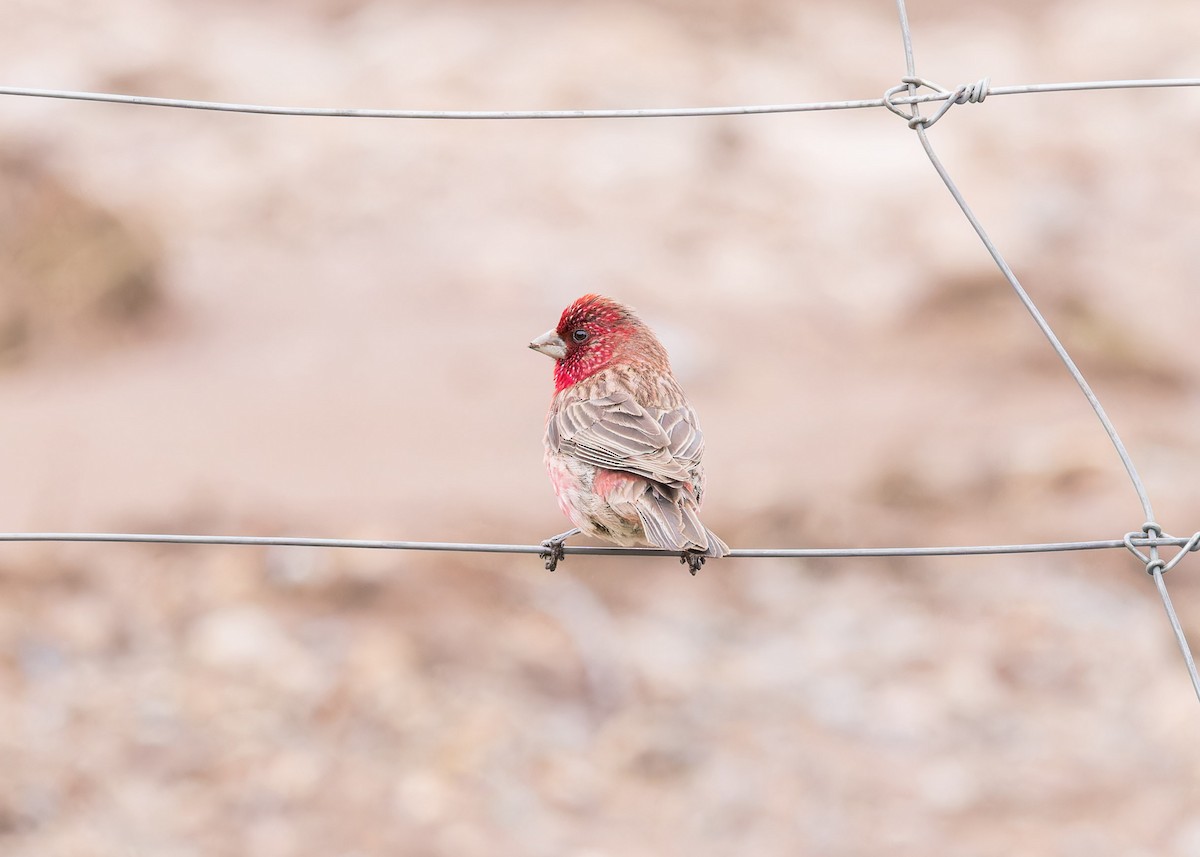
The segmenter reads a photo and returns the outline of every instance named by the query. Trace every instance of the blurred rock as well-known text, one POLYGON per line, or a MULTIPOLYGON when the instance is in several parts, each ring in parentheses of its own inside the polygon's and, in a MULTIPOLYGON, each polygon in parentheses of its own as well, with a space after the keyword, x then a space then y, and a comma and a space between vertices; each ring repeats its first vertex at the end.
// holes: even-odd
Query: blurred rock
POLYGON ((137 228, 71 186, 37 157, 0 151, 0 365, 14 365, 57 347, 86 352, 98 344, 124 340, 141 330, 163 303, 160 250, 144 229, 137 228))
POLYGON ((294 646, 272 613, 255 606, 246 605, 227 607, 201 617, 188 633, 188 651, 191 656, 206 666, 221 668, 271 670, 294 654, 294 646))

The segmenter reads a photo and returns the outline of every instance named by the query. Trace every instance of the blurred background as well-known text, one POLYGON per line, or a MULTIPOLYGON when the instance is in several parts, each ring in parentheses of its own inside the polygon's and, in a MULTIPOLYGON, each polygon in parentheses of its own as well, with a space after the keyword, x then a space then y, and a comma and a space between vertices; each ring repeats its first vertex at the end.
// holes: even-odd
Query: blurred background
MULTIPOLYGON (((541 465, 541 433, 552 364, 525 347, 579 294, 595 290, 633 304, 664 339, 707 431, 709 484, 704 520, 734 547, 937 545, 1119 538, 1144 520, 1135 495, 1094 415, 978 243, 903 122, 885 111, 675 120, 444 122, 280 118, 8 98, 0 109, 0 530, 218 533, 533 543, 565 529, 541 465)), ((572 557, 551 577, 536 557, 207 547, 11 544, 0 547, 0 853, 13 856, 404 855, 1200 855, 1200 713, 1154 587, 1127 553, 858 561, 713 560, 694 580, 673 560, 572 557)), ((447 109, 588 108, 741 104, 876 98, 905 73, 896 13, 888 0, 516 2, 13 0, 0 6, 0 83, 287 105, 447 109)), ((1200 104, 1193 89, 1009 96, 954 108, 930 133, 952 174, 1095 388, 1131 450, 1166 530, 1187 535, 1200 527, 1200 352, 1195 350, 1200 104)), ((1196 76, 1200 6, 1191 1, 911 2, 918 73, 943 85, 1196 76)), ((1200 560, 1187 559, 1167 577, 1192 644, 1200 643, 1200 560)))

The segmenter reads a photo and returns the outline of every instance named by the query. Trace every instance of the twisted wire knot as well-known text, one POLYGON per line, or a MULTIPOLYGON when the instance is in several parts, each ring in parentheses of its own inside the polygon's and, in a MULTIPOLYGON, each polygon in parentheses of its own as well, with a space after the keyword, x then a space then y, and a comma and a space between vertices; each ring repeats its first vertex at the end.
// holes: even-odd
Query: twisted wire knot
POLYGON ((982 103, 989 93, 990 77, 984 77, 973 83, 960 85, 952 92, 937 84, 920 77, 905 77, 900 84, 887 90, 883 97, 884 106, 905 120, 910 128, 922 127, 927 128, 936 123, 954 104, 975 103, 982 103), (896 96, 910 89, 924 87, 946 96, 937 109, 929 117, 917 114, 915 104, 909 104, 907 110, 895 102, 896 96))
MULTIPOLYGON (((1200 549, 1200 532, 1193 534, 1169 561, 1159 557, 1159 540, 1165 537, 1161 527, 1154 520, 1144 523, 1141 530, 1127 533, 1123 540, 1126 547, 1130 551, 1144 563, 1147 574, 1152 576, 1164 574, 1174 568, 1186 554, 1200 549), (1147 555, 1133 543, 1134 539, 1140 537, 1150 540, 1150 551, 1147 555)), ((1174 537, 1165 536, 1168 540, 1174 537)))

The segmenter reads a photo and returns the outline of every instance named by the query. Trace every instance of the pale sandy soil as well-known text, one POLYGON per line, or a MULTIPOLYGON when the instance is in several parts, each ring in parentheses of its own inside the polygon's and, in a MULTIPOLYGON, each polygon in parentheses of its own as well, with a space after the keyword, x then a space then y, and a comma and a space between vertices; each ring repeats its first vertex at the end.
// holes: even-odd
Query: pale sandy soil
MULTIPOLYGON (((0 530, 223 532, 530 543, 564 529, 539 461, 550 364, 524 347, 578 293, 600 291, 633 303, 662 334, 706 427, 710 487, 705 520, 735 547, 993 543, 1118 538, 1144 521, 1134 493, 1095 417, 992 265, 901 120, 884 111, 629 122, 433 123, 254 117, 8 98, 0 101, 0 148, 24 169, 115 215, 150 262, 161 299, 133 324, 99 322, 65 298, 43 300, 26 342, 0 369, 0 530)), ((573 558, 550 577, 535 558, 179 547, 9 545, 0 549, 0 853, 7 855, 664 855, 1200 855, 1200 712, 1155 592, 1130 556, 1116 553, 979 559, 713 562, 693 580, 674 561, 573 558)), ((258 4, 14 2, 0 8, 0 83, 296 105, 500 109, 764 103, 877 97, 904 73, 898 30, 890 3, 397 3, 326 0, 258 4)), ((946 164, 1095 387, 1135 458, 1164 528, 1184 535, 1200 528, 1200 351, 1196 350, 1200 92, 1181 90, 1001 97, 955 108, 930 133, 946 164)), ((990 75, 994 84, 1196 75, 1200 6, 1183 0, 1141 5, 1101 2, 911 3, 919 71, 948 86, 990 75)), ((29 265, 29 191, 9 173, 0 210, 6 312, 29 265)), ((1200 644, 1200 559, 1189 557, 1168 577, 1186 628, 1200 644)), ((72 285, 100 270, 64 230, 59 257, 72 285)))

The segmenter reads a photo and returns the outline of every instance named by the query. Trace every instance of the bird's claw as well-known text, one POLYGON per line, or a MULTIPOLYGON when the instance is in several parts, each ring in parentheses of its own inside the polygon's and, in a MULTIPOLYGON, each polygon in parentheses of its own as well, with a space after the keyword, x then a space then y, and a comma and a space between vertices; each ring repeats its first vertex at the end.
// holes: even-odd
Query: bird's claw
POLYGON ((695 576, 705 563, 706 559, 706 555, 690 551, 684 551, 680 557, 680 563, 688 566, 691 575, 695 576))
POLYGON ((538 555, 545 561, 545 567, 549 572, 554 572, 559 562, 565 558, 564 543, 566 539, 582 532, 578 527, 543 541, 539 544, 544 548, 538 555))
POLYGON ((540 543, 544 549, 539 555, 545 562, 545 567, 547 571, 554 572, 559 562, 565 558, 565 553, 562 539, 548 539, 540 543))

